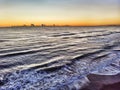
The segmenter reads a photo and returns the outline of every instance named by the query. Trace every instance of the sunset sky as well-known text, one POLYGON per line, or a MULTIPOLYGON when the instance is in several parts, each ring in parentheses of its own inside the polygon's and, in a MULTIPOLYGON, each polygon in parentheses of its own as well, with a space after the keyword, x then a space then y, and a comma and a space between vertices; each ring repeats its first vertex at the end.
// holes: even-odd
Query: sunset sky
POLYGON ((6 26, 21 25, 25 25, 23 24, 29 25, 32 23, 39 25, 43 23, 43 24, 50 25, 54 24, 59 25, 112 25, 120 24, 120 0, 0 0, 0 26, 6 26))

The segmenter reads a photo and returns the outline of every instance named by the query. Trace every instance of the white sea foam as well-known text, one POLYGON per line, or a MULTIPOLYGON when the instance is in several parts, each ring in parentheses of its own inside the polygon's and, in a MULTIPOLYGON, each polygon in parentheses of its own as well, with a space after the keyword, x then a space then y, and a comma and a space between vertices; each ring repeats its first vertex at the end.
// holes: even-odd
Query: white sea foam
POLYGON ((89 81, 86 79, 86 75, 90 73, 95 73, 99 74, 110 75, 115 74, 120 72, 120 56, 120 48, 119 43, 120 45, 119 37, 120 39, 120 34, 119 27, 114 28, 110 27, 100 27, 92 28, 94 27, 89 28, 71 27, 46 27, 46 28, 43 32, 42 28, 36 29, 37 28, 26 30, 20 30, 20 28, 16 30, 13 27, 13 30, 12 30, 8 28, 3 30, 1 28, 0 33, 0 69, 0 89, 3 90, 7 90, 11 89, 18 90, 28 90, 33 89, 38 90, 42 89, 43 90, 47 89, 51 90, 62 89, 75 89, 73 88, 79 89, 86 83, 89 81), (41 37, 44 36, 46 37, 41 37))

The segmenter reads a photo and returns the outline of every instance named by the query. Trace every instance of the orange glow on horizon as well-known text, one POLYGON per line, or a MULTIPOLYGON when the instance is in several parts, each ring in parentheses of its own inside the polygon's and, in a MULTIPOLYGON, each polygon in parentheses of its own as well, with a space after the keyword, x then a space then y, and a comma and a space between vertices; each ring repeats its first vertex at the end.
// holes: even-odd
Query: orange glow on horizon
POLYGON ((112 19, 114 20, 86 20, 82 21, 78 20, 77 21, 73 20, 67 21, 40 21, 42 22, 36 21, 31 22, 29 21, 11 21, 13 20, 9 21, 2 21, 2 23, 0 23, 1 28, 2 27, 13 26, 21 26, 25 25, 30 26, 32 24, 41 26, 39 25, 43 24, 48 25, 53 25, 54 24, 60 26, 68 25, 71 26, 91 26, 106 25, 120 25, 120 20, 116 19, 112 19))

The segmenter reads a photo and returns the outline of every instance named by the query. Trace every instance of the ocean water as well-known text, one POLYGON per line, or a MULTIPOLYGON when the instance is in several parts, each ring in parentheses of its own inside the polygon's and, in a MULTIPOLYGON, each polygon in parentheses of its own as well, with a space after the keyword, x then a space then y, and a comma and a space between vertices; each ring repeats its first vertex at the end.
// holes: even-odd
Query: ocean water
MULTIPOLYGON (((105 67, 111 63, 119 59, 120 54, 120 27, 114 27, 116 26, 112 27, 37 27, 5 28, 0 28, 0 82, 4 84, 0 84, 0 90, 39 90, 67 90, 71 88, 73 88, 80 89, 85 82, 85 78, 84 77, 91 72, 96 71, 100 71, 105 67)), ((120 68, 114 71, 120 71, 120 68)))

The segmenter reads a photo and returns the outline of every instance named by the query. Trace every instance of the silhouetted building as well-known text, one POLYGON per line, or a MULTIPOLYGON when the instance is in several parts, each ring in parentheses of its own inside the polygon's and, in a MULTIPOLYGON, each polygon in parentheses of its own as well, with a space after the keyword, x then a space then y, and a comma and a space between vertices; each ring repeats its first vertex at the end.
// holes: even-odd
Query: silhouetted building
POLYGON ((45 24, 41 24, 41 27, 45 27, 46 25, 45 24))
POLYGON ((36 25, 32 24, 30 25, 33 27, 36 25))
POLYGON ((27 27, 28 26, 24 24, 23 27, 27 27))
POLYGON ((53 28, 54 27, 57 25, 53 24, 53 28))

